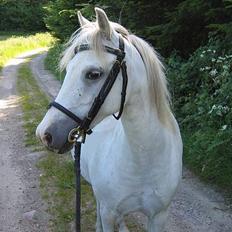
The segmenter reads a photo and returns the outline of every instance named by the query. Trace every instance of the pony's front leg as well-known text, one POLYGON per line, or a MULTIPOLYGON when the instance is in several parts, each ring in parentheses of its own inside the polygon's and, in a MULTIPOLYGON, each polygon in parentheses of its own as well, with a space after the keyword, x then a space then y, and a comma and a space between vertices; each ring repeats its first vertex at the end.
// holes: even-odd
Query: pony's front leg
POLYGON ((115 218, 115 213, 110 209, 100 203, 100 215, 103 231, 104 232, 114 232, 115 219, 116 217, 115 218))
POLYGON ((148 232, 163 232, 164 230, 165 223, 167 219, 168 214, 168 210, 166 209, 164 210, 163 210, 157 214, 151 217, 149 217, 148 222, 148 232))
POLYGON ((97 217, 96 228, 96 232, 103 232, 102 224, 100 210, 100 204, 98 200, 97 203, 97 217))

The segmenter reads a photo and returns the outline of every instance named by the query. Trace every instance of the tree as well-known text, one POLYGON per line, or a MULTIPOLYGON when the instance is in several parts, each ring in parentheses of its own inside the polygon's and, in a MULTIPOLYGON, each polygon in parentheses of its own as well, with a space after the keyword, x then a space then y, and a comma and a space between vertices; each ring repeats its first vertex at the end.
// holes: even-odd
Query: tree
POLYGON ((44 12, 43 8, 43 4, 47 2, 47 0, 40 1, 30 0, 23 0, 19 1, 13 0, 3 0, 5 1, 0 1, 0 19, 1 17, 0 26, 0 30, 4 31, 5 30, 16 30, 31 31, 46 30, 45 25, 43 21, 44 12))
POLYGON ((56 0, 46 5, 45 9, 46 13, 44 20, 48 29, 52 31, 54 35, 64 41, 68 37, 79 27, 77 13, 78 8, 81 9, 78 6, 79 1, 75 0, 56 0))
POLYGON ((188 58, 198 47, 207 43, 209 35, 228 34, 231 30, 232 14, 231 9, 231 0, 227 0, 223 1, 219 0, 168 0, 164 1, 160 0, 153 1, 143 0, 138 1, 132 0, 127 1, 119 0, 91 0, 87 2, 80 0, 55 0, 47 5, 46 10, 47 14, 45 20, 47 26, 55 35, 63 40, 67 39, 79 26, 78 23, 77 10, 81 10, 84 15, 91 20, 95 18, 94 10, 94 6, 98 6, 104 9, 111 20, 116 22, 120 21, 121 24, 134 33, 147 40, 155 46, 163 56, 169 56, 174 50, 184 58, 188 58))

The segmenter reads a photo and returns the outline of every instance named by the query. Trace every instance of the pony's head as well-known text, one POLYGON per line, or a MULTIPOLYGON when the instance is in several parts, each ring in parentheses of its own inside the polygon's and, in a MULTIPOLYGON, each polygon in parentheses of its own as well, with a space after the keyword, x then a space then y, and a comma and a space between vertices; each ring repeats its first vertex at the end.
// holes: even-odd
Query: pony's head
MULTIPOLYGON (((168 96, 165 79, 162 70, 162 65, 151 47, 146 42, 131 34, 121 25, 109 21, 107 16, 103 10, 95 7, 96 17, 96 22, 90 22, 82 16, 79 11, 78 16, 81 28, 74 33, 67 44, 67 47, 63 54, 60 64, 60 69, 66 69, 66 75, 62 86, 56 100, 60 104, 80 118, 85 118, 108 75, 116 58, 114 54, 106 52, 105 46, 117 49, 119 45, 119 37, 123 38, 125 49, 125 60, 127 65, 128 81, 126 100, 125 105, 130 104, 131 96, 136 93, 141 93, 145 90, 144 95, 149 95, 151 101, 156 108, 158 116, 162 120, 166 120, 165 118, 169 111, 167 96, 168 96), (76 48, 83 44, 88 44, 91 49, 76 53, 76 48), (147 76, 146 80, 140 76, 147 76)), ((56 108, 52 107, 48 111, 37 129, 36 134, 46 146, 53 150, 63 153, 70 149, 73 145, 68 142, 68 135, 71 129, 75 128, 77 123, 56 108)), ((121 102, 122 80, 122 74, 120 71, 113 86, 96 116, 89 127, 92 128, 108 116, 119 111, 121 102)))

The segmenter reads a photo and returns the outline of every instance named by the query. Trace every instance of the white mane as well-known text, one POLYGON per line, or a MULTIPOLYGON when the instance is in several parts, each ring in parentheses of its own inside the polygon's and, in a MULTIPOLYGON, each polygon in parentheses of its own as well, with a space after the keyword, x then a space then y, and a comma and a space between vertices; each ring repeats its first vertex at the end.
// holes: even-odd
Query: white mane
MULTIPOLYGON (((127 29, 120 25, 116 23, 111 22, 112 28, 119 33, 131 44, 136 47, 140 54, 144 62, 147 74, 148 81, 150 89, 150 96, 151 102, 155 106, 160 122, 169 128, 173 129, 173 121, 171 115, 170 104, 170 97, 169 92, 167 88, 167 83, 166 78, 164 72, 164 68, 155 51, 149 44, 142 39, 134 35, 129 33, 127 29)), ((74 57, 75 53, 75 48, 79 45, 85 43, 89 44, 93 50, 95 50, 99 55, 103 54, 104 48, 102 42, 102 35, 96 22, 93 22, 86 24, 75 32, 73 34, 68 42, 67 42, 65 51, 63 52, 61 61, 60 62, 60 68, 61 70, 65 69, 70 60, 74 57)))

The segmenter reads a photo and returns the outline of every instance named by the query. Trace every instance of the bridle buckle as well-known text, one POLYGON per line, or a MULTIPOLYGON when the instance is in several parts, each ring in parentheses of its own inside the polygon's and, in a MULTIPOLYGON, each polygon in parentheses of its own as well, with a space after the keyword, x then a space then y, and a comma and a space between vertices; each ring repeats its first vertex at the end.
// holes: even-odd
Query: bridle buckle
POLYGON ((85 130, 84 130, 79 127, 75 127, 77 128, 73 128, 69 133, 68 137, 68 141, 71 143, 77 143, 75 142, 85 143, 86 135, 86 134, 85 130))

